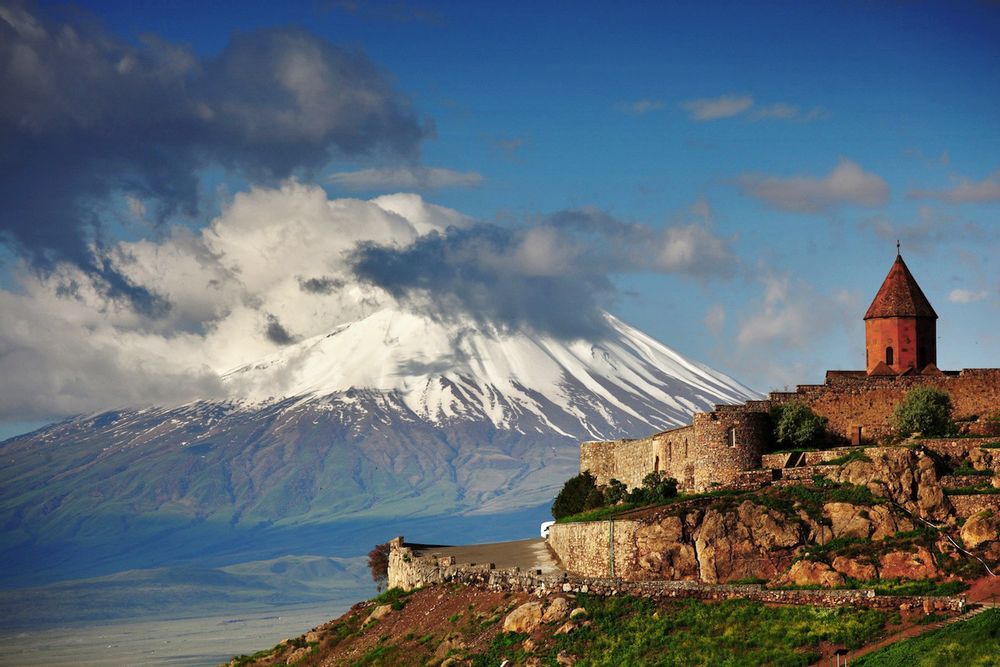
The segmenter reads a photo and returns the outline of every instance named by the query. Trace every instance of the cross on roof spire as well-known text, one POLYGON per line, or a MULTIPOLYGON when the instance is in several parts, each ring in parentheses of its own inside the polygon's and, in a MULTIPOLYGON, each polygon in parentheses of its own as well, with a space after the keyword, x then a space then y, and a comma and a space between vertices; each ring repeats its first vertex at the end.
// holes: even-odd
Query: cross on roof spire
POLYGON ((899 256, 901 255, 900 250, 900 242, 898 239, 896 244, 897 248, 897 256, 899 256))

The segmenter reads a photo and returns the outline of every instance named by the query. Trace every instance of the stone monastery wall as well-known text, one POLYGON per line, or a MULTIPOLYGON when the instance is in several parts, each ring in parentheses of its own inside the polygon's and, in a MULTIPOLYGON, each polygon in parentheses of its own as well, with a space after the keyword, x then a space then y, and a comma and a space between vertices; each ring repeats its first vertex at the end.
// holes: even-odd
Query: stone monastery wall
POLYGON ((861 371, 830 371, 823 385, 800 385, 795 392, 773 392, 767 400, 751 401, 736 406, 720 405, 712 412, 695 414, 691 425, 662 432, 643 439, 582 443, 579 470, 594 473, 600 486, 615 478, 632 488, 640 486, 645 475, 657 469, 678 480, 680 489, 686 491, 705 491, 713 487, 738 484, 743 472, 759 468, 773 437, 768 410, 773 406, 797 400, 805 403, 817 414, 827 418, 829 444, 872 444, 892 436, 892 412, 908 391, 918 386, 933 386, 949 392, 957 419, 995 415, 1000 411, 1000 369, 967 369, 960 372, 887 376, 870 376, 861 371))
POLYGON ((801 385, 795 393, 772 394, 772 400, 779 402, 795 399, 805 402, 818 414, 828 419, 828 430, 835 441, 852 442, 852 432, 861 427, 861 442, 873 442, 888 437, 892 432, 891 421, 893 411, 908 391, 918 386, 933 386, 950 393, 957 419, 994 414, 1000 409, 1000 369, 967 369, 960 372, 938 375, 871 376, 846 372, 829 371, 825 385, 801 385))

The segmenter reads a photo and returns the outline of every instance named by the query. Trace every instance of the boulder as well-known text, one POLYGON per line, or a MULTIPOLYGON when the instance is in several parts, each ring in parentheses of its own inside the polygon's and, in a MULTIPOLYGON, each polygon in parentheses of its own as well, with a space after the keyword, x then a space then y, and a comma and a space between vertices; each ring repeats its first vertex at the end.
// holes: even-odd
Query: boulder
POLYGON ((936 578, 940 574, 935 564, 934 557, 926 547, 920 546, 914 552, 894 551, 883 554, 879 557, 879 572, 882 579, 904 579, 919 580, 936 578))
POLYGON ((836 556, 832 563, 832 568, 839 573, 849 578, 859 581, 870 581, 878 578, 878 572, 875 565, 866 560, 849 558, 844 556, 836 556))
POLYGON ((834 538, 858 538, 865 539, 870 536, 872 529, 869 507, 840 502, 832 502, 824 504, 823 511, 825 516, 829 517, 834 538))
POLYGON ((576 620, 586 618, 590 615, 584 607, 578 607, 573 609, 570 613, 570 620, 576 620))
POLYGON ((365 623, 376 621, 381 619, 392 612, 392 607, 388 604, 376 606, 366 620, 365 623))
POLYGON ((444 660, 450 652, 463 650, 467 647, 459 635, 452 633, 447 636, 437 647, 433 656, 433 662, 444 660))
POLYGON ((885 505, 877 505, 868 508, 869 517, 872 527, 871 539, 876 540, 880 540, 893 536, 898 532, 910 531, 914 529, 914 523, 907 517, 893 512, 892 508, 885 505))
POLYGON ((576 664, 577 658, 571 655, 564 650, 558 653, 556 657, 556 661, 559 665, 567 667, 571 667, 576 664))
POLYGON ((299 648, 292 652, 286 660, 284 665, 293 665, 300 661, 310 654, 310 648, 299 648))
POLYGON ((304 636, 305 641, 308 643, 315 643, 320 641, 320 634, 315 631, 308 631, 304 636))
POLYGON ((573 631, 577 627, 573 621, 566 621, 563 625, 558 628, 554 633, 554 635, 568 634, 573 631))
POLYGON ((545 610, 542 617, 542 621, 546 623, 551 623, 562 619, 569 613, 570 609, 569 601, 562 597, 557 597, 551 601, 545 610))
POLYGON ((966 548, 974 549, 987 542, 1000 541, 1000 514, 987 510, 973 515, 966 520, 961 529, 960 535, 966 548))
POLYGON ((504 621, 503 628, 504 632, 518 632, 530 634, 538 627, 542 620, 543 608, 541 602, 533 601, 521 605, 508 614, 504 621))
POLYGON ((816 561, 800 560, 794 563, 788 572, 777 580, 778 585, 785 585, 806 586, 817 585, 828 588, 844 584, 844 578, 825 563, 816 561))

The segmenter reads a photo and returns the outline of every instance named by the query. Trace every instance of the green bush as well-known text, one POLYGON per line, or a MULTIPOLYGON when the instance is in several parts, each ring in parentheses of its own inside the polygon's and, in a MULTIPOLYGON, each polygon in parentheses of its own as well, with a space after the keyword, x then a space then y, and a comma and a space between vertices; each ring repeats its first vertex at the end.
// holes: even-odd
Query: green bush
POLYGON ((588 470, 567 481, 555 499, 551 510, 553 518, 557 520, 564 517, 579 513, 587 509, 587 501, 592 491, 596 491, 596 479, 588 470))
POLYGON ((799 401, 792 401, 771 409, 770 414, 774 427, 775 440, 780 446, 797 448, 814 447, 822 441, 825 433, 827 420, 815 414, 806 404, 799 401))
POLYGON ((625 499, 628 492, 627 485, 616 479, 612 478, 604 490, 604 500, 607 505, 616 505, 625 499))
POLYGON ((918 432, 926 436, 947 436, 952 430, 952 403, 948 393, 932 387, 919 387, 909 391, 894 411, 894 426, 900 434, 905 436, 918 432))

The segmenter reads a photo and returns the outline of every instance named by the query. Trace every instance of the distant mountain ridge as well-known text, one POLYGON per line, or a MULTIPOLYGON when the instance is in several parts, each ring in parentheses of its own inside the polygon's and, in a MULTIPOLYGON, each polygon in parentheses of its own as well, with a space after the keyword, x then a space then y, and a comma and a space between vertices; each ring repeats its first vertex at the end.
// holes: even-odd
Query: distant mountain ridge
MULTIPOLYGON (((243 532, 277 531, 293 542, 298 531, 345 521, 385 522, 403 517, 512 512, 547 504, 563 481, 577 470, 580 439, 636 437, 685 422, 692 412, 756 397, 754 392, 726 376, 691 361, 609 315, 606 335, 595 341, 564 341, 550 337, 477 328, 472 322, 445 322, 399 310, 385 310, 326 334, 292 344, 269 357, 230 372, 225 378, 237 399, 172 407, 123 410, 71 419, 0 444, 0 525, 5 526, 2 555, 12 564, 11 577, 17 579, 19 566, 32 571, 79 566, 77 577, 112 572, 119 566, 142 567, 212 552, 226 535, 225 549, 238 553, 243 532), (170 534, 169 547, 158 546, 170 534)), ((254 553, 256 560, 294 552, 276 544, 254 553)), ((363 546, 347 535, 339 555, 357 555, 363 546)))

